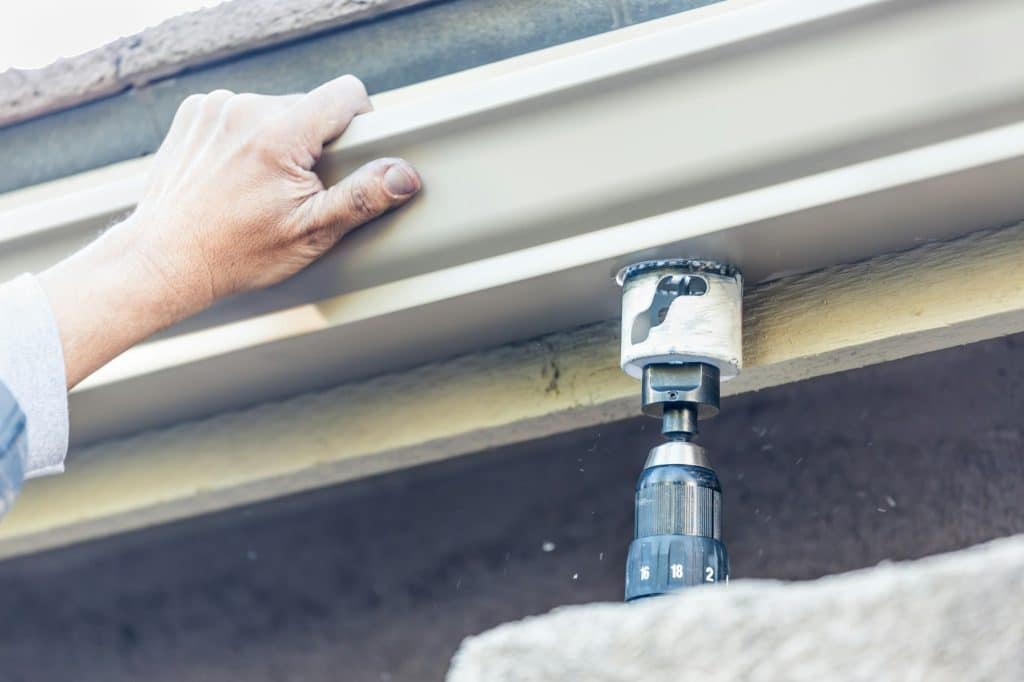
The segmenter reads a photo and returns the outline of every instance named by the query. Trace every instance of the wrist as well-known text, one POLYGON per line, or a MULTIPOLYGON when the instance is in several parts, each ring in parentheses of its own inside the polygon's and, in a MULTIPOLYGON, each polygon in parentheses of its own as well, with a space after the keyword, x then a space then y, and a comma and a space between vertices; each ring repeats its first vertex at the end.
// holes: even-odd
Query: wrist
POLYGON ((101 257, 110 258, 124 278, 122 286, 134 288, 134 303, 141 309, 135 312, 144 312, 152 317, 153 333, 199 312, 213 304, 215 298, 209 273, 202 269, 203 260, 194 256, 185 257, 181 243, 166 243, 160 236, 181 234, 177 226, 163 226, 144 214, 137 212, 107 232, 97 243, 104 253, 101 257))
POLYGON ((64 352, 67 383, 69 388, 132 346, 208 305, 203 296, 176 282, 174 273, 154 257, 137 237, 144 232, 134 216, 105 233, 90 245, 40 274, 39 278, 55 316, 64 352))

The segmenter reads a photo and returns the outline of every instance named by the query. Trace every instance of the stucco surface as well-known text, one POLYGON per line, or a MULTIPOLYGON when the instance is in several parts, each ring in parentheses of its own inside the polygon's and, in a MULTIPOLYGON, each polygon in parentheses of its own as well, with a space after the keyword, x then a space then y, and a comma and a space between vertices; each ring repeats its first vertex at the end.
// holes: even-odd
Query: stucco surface
POLYGON ((684 678, 706 681, 928 680, 934 682, 968 680, 1024 680, 1024 534, 947 555, 878 567, 803 583, 739 581, 727 586, 701 587, 676 595, 629 604, 595 604, 571 607, 501 627, 466 641, 456 656, 447 682, 560 682, 568 679, 595 682, 675 682, 684 678))
POLYGON ((46 67, 28 70, 11 69, 0 74, 0 127, 142 84, 194 66, 331 28, 351 23, 426 2, 431 0, 238 0, 233 0, 213 7, 173 17, 156 26, 75 57, 66 58, 46 67))

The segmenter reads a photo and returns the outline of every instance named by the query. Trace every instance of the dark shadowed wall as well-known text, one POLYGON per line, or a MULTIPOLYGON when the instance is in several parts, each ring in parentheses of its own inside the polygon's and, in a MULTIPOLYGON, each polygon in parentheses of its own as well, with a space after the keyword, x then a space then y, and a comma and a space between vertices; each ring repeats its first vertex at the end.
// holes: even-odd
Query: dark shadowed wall
MULTIPOLYGON (((0 680, 29 681, 311 680, 412 681, 440 679, 460 638, 498 623, 568 603, 620 599, 623 557, 632 527, 631 487, 649 446, 657 442, 656 421, 640 418, 552 438, 0 564, 0 680)), ((805 578, 953 549, 1024 530, 1024 337, 1011 337, 727 400, 722 416, 706 425, 703 443, 710 449, 725 488, 726 529, 735 577, 805 578)))

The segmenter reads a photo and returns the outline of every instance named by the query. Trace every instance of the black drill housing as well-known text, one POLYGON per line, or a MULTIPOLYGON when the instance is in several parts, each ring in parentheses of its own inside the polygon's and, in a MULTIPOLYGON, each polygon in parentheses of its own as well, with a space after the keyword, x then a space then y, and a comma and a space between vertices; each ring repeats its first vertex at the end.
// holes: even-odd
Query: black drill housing
POLYGON ((636 486, 634 539, 630 546, 626 570, 625 599, 630 601, 662 594, 685 587, 728 580, 729 566, 726 549, 721 540, 721 486, 704 449, 692 442, 697 433, 698 419, 717 415, 719 400, 719 372, 716 367, 702 363, 648 365, 643 372, 643 412, 662 419, 662 433, 669 441, 652 449, 636 486))

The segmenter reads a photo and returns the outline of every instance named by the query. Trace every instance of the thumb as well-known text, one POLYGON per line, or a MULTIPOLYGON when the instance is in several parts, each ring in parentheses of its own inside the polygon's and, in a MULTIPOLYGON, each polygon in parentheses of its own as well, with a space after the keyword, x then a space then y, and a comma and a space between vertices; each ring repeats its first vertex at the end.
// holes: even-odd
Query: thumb
POLYGON ((407 202, 421 189, 420 175, 403 159, 387 158, 373 161, 361 167, 331 187, 314 195, 307 199, 308 209, 307 213, 313 226, 330 231, 330 245, 351 230, 407 202))

